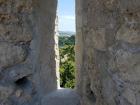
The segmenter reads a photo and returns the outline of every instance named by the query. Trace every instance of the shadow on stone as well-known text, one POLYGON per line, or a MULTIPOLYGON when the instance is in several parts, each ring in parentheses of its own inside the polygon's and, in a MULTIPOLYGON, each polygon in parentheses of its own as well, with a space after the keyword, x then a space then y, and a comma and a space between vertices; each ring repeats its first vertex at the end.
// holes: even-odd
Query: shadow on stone
POLYGON ((74 90, 70 89, 59 89, 55 91, 46 96, 42 101, 42 105, 80 105, 80 97, 79 96, 74 90))

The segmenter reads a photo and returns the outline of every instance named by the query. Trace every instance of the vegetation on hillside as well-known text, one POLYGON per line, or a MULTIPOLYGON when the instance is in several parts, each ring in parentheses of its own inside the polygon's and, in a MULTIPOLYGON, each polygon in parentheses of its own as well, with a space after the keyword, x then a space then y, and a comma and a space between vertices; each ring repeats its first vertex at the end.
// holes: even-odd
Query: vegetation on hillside
POLYGON ((75 37, 74 35, 72 36, 59 36, 59 42, 60 58, 60 86, 66 88, 74 88, 75 82, 75 54, 74 50, 75 42, 75 37))
POLYGON ((73 35, 71 36, 59 36, 59 45, 60 47, 64 47, 66 45, 75 45, 75 36, 73 35))

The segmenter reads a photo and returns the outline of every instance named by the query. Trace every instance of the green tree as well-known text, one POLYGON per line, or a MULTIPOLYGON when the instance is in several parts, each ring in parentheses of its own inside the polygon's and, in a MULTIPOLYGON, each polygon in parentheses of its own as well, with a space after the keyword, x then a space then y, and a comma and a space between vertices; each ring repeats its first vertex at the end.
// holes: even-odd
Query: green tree
POLYGON ((59 47, 62 47, 66 45, 75 45, 75 36, 73 35, 71 36, 59 36, 59 47))
POLYGON ((59 38, 59 43, 61 42, 59 49, 60 49, 60 83, 61 87, 70 88, 74 88, 75 82, 75 53, 74 48, 75 44, 74 46, 75 42, 75 36, 68 37, 68 38, 63 36, 63 38, 62 36, 60 40, 59 38))
POLYGON ((61 87, 70 88, 74 88, 75 82, 75 67, 74 62, 69 61, 65 61, 62 65, 60 69, 60 77, 61 77, 60 81, 61 87))

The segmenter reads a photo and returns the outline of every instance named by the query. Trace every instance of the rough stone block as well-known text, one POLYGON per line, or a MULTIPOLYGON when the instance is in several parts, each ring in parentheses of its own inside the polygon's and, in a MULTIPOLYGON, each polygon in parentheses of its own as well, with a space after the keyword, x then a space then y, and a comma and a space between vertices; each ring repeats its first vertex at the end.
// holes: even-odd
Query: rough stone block
MULTIPOLYGON (((8 87, 0 86, 0 100, 2 101, 3 100, 7 100, 8 97, 12 94, 13 90, 13 88, 8 87)), ((0 101, 0 103, 1 103, 1 102, 0 101)))
POLYGON ((23 12, 21 13, 25 12, 23 13, 27 12, 25 13, 31 13, 32 11, 33 6, 31 5, 33 4, 32 1, 33 0, 15 0, 15 12, 23 12))
POLYGON ((93 36, 92 35, 93 45, 96 49, 101 50, 105 50, 106 48, 106 44, 105 33, 105 29, 104 28, 100 28, 96 30, 92 30, 91 36, 92 34, 93 36))
POLYGON ((2 41, 13 42, 17 42, 15 43, 20 42, 26 42, 31 41, 32 37, 32 34, 30 30, 29 29, 28 25, 26 23, 24 27, 23 27, 16 25, 4 25, 0 24, 0 40, 2 41))
POLYGON ((135 82, 136 81, 140 81, 140 71, 139 69, 140 65, 139 67, 140 63, 140 54, 138 53, 133 53, 123 50, 118 50, 116 53, 116 65, 118 66, 116 66, 120 72, 120 75, 124 80, 129 81, 135 82))
POLYGON ((117 33, 117 40, 120 40, 134 44, 140 43, 140 29, 139 31, 140 26, 139 28, 137 27, 138 28, 133 28, 126 25, 123 25, 119 30, 117 33))
POLYGON ((128 11, 134 12, 138 11, 140 8, 140 4, 139 0, 119 0, 119 5, 121 9, 121 10, 125 11, 130 10, 128 11))
POLYGON ((0 57, 1 55, 0 60, 0 68, 4 68, 14 65, 18 63, 20 63, 24 61, 26 57, 26 52, 23 48, 18 46, 14 46, 14 45, 3 42, 1 42, 0 45, 0 57))
POLYGON ((75 94, 77 93, 73 91, 75 90, 65 89, 60 89, 58 90, 53 92, 49 94, 45 97, 44 98, 43 100, 42 98, 42 105, 80 105, 80 100, 79 95, 75 94))
POLYGON ((123 98, 124 96, 126 100, 127 98, 127 101, 131 103, 132 105, 136 105, 136 99, 135 92, 132 90, 128 88, 124 90, 126 91, 123 92, 123 98))

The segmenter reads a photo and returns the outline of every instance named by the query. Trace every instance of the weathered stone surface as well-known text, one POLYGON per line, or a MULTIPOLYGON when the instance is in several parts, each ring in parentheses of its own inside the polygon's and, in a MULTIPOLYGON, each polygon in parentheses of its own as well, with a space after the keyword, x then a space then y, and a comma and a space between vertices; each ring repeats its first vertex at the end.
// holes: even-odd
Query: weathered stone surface
POLYGON ((0 28, 0 40, 2 41, 13 42, 17 42, 15 43, 20 42, 27 42, 31 41, 32 37, 32 33, 31 33, 27 24, 23 27, 16 25, 2 25, 1 23, 0 28))
POLYGON ((136 105, 136 97, 134 91, 128 88, 127 89, 126 88, 123 94, 123 95, 132 105, 136 105))
POLYGON ((119 5, 122 10, 130 10, 132 12, 138 11, 139 10, 139 6, 140 4, 139 0, 122 0, 124 1, 120 0, 119 1, 119 5))
POLYGON ((116 67, 120 72, 120 76, 126 81, 134 81, 132 82, 138 81, 140 80, 139 76, 140 74, 140 69, 139 71, 140 64, 139 66, 140 62, 140 53, 134 53, 134 54, 130 52, 125 51, 120 49, 120 51, 119 49, 116 53, 116 67))
POLYGON ((10 66, 12 66, 16 64, 20 63, 24 61, 26 57, 26 49, 25 51, 22 47, 18 46, 14 46, 14 45, 3 42, 0 42, 0 68, 6 68, 10 66))
POLYGON ((77 74, 77 90, 81 96, 82 100, 82 105, 138 105, 140 104, 138 100, 139 96, 140 74, 140 33, 140 4, 139 0, 81 0, 77 0, 77 29, 76 52, 77 74))
POLYGON ((57 89, 58 85, 57 81, 59 81, 59 75, 58 71, 59 67, 58 45, 57 32, 57 28, 54 27, 57 26, 57 22, 55 25, 57 0, 0 0, 0 105, 40 105, 41 99, 43 97, 49 93, 57 89))
POLYGON ((106 44, 105 33, 105 29, 104 28, 100 28, 98 29, 97 29, 91 32, 92 35, 93 33, 93 35, 92 39, 94 44, 93 45, 96 49, 103 50, 107 49, 106 48, 106 44))
POLYGON ((32 11, 33 5, 33 1, 31 0, 22 0, 18 1, 20 0, 15 0, 15 12, 19 12, 24 13, 22 12, 31 13, 32 11))
POLYGON ((12 68, 6 70, 9 70, 8 75, 9 78, 13 81, 18 81, 16 80, 20 79, 24 77, 28 77, 33 74, 33 67, 32 69, 31 65, 24 64, 20 64, 20 65, 14 67, 10 67, 12 68))
MULTIPOLYGON (((140 105, 140 0, 76 0, 77 27, 76 44, 77 81, 76 85, 77 91, 81 97, 81 105, 140 105)), ((58 72, 59 62, 57 30, 57 25, 55 21, 56 15, 57 0, 0 0, 0 105, 66 105, 80 105, 79 100, 79 96, 71 90, 64 89, 60 90, 57 90, 59 83, 59 74, 58 72)))
POLYGON ((44 98, 42 101, 42 105, 80 105, 80 99, 78 95, 77 96, 76 92, 73 91, 75 90, 67 89, 60 89, 56 91, 54 91, 54 92, 49 94, 45 97, 44 98))
POLYGON ((0 86, 0 101, 7 99, 12 93, 14 90, 13 88, 9 87, 0 86))
POLYGON ((123 25, 119 30, 117 34, 117 39, 120 40, 127 42, 136 44, 139 43, 140 43, 140 29, 139 31, 140 27, 140 26, 138 27, 139 26, 135 27, 134 26, 136 24, 133 24, 133 28, 132 26, 131 28, 132 24, 131 26, 127 25, 123 25))

